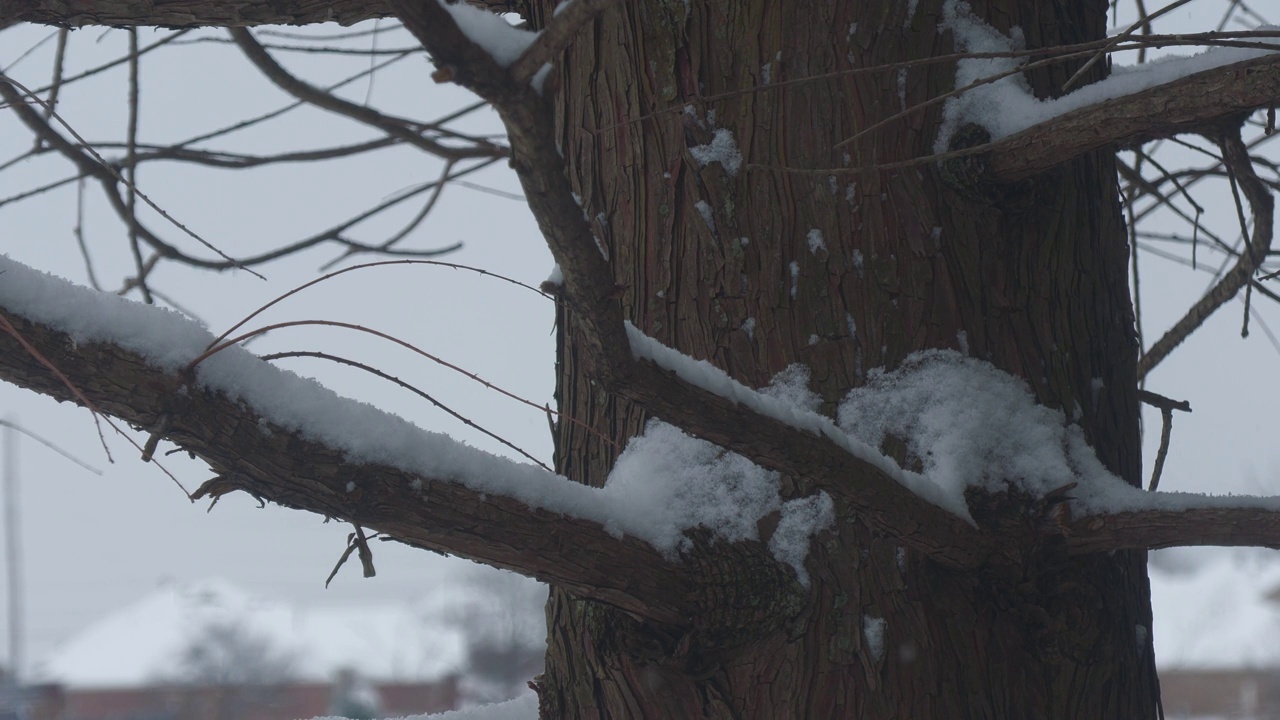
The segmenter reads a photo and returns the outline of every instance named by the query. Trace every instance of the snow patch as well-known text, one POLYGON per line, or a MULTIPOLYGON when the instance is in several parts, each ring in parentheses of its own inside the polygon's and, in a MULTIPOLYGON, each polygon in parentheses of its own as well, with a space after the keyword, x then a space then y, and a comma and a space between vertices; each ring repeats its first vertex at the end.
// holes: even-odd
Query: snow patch
POLYGON ((780 400, 790 406, 817 413, 822 405, 822 398, 810 389, 811 370, 805 365, 798 362, 789 366, 774 376, 769 385, 760 391, 764 395, 780 400))
POLYGON ((717 233, 716 226, 714 219, 712 207, 705 200, 700 200, 695 203, 695 208, 713 235, 717 233))
POLYGON ((715 131, 712 143, 691 147, 689 151, 702 169, 714 162, 721 164, 730 177, 734 177, 742 165, 743 157, 736 144, 733 133, 729 129, 720 128, 715 131))
POLYGON ((517 28, 498 15, 472 6, 464 2, 450 3, 445 0, 438 0, 440 5, 448 11, 463 34, 475 44, 490 54, 500 67, 508 67, 524 53, 537 37, 538 33, 517 28))
POLYGON ((814 228, 807 233, 807 241, 810 252, 816 255, 819 250, 826 251, 826 246, 824 240, 824 235, 820 229, 814 228))
POLYGON ((817 533, 835 526, 834 504, 827 492, 820 492, 812 496, 790 500, 782 505, 779 523, 769 543, 770 552, 778 560, 792 567, 800 583, 807 588, 811 582, 804 563, 809 551, 811 540, 817 533))
POLYGON ((879 663, 884 658, 885 642, 885 632, 887 628, 887 621, 882 618, 878 618, 868 615, 864 615, 863 622, 863 633, 867 647, 875 663, 879 663))

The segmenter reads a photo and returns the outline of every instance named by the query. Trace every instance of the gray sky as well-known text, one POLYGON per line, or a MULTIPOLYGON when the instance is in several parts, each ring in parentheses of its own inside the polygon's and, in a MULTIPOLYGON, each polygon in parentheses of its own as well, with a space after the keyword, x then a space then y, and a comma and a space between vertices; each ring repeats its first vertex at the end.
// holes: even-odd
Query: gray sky
MULTIPOLYGON (((465 563, 387 543, 374 547, 379 577, 364 581, 355 566, 345 568, 327 592, 322 583, 344 547, 348 527, 300 512, 258 507, 249 497, 226 497, 212 513, 188 503, 161 472, 136 460, 136 452, 118 437, 107 437, 116 463, 107 463, 88 413, 0 384, 0 412, 107 471, 98 479, 31 442, 23 441, 20 462, 30 661, 103 614, 144 594, 163 579, 226 578, 253 592, 303 603, 380 602, 418 598, 452 579, 465 563)), ((444 269, 397 268, 367 271, 322 285, 274 310, 261 320, 324 318, 357 322, 394 334, 538 403, 550 402, 552 384, 551 305, 502 283, 444 269)), ((1280 462, 1266 400, 1280 396, 1277 352, 1258 328, 1248 342, 1239 339, 1242 303, 1232 302, 1150 376, 1149 389, 1193 403, 1193 415, 1178 414, 1161 489, 1256 493, 1279 492, 1275 478, 1280 462)), ((347 161, 236 172, 157 164, 142 166, 138 185, 162 207, 231 255, 257 251, 325 228, 407 186, 435 178, 441 163, 414 150, 394 149, 347 161)), ((287 101, 228 46, 201 44, 163 50, 142 64, 142 137, 152 143, 188 137, 287 101)), ((254 345, 254 350, 327 349, 367 362, 415 384, 546 461, 551 444, 545 417, 397 348, 327 329, 276 332, 254 345)), ((409 242, 416 248, 466 242, 465 249, 443 259, 477 265, 536 285, 548 275, 552 263, 523 203, 455 186, 409 242)), ((268 283, 242 273, 215 274, 166 265, 154 277, 155 285, 220 331, 275 295, 311 278, 338 250, 326 248, 262 268, 268 283)), ((0 209, 0 253, 82 283, 86 274, 71 231, 75 218, 75 190, 71 187, 0 209)), ((334 389, 495 452, 506 450, 393 385, 312 360, 294 360, 287 367, 317 377, 334 389)), ((271 125, 215 142, 212 147, 261 152, 354 142, 374 135, 346 119, 302 109, 271 125)), ((430 82, 430 64, 416 56, 379 75, 371 91, 374 105, 401 115, 430 120, 467 101, 463 91, 430 82)), ((1142 268, 1144 325, 1149 345, 1206 288, 1209 276, 1149 255, 1142 268)), ((86 139, 121 138, 126 118, 123 66, 65 92, 59 110, 86 139)), ((97 271, 105 286, 117 287, 132 267, 123 230, 92 186, 86 196, 86 228, 97 271)), ((124 51, 126 34, 89 29, 73 32, 68 70, 86 67, 124 51)), ((71 173, 67 162, 48 155, 0 172, 0 198, 71 173)), ((287 67, 318 84, 363 68, 369 61, 276 55, 287 67)), ((51 30, 23 26, 0 33, 0 68, 8 64, 51 30)), ((1206 222, 1230 239, 1238 234, 1229 195, 1198 195, 1209 212, 1206 222)), ((0 113, 0 162, 28 148, 32 139, 10 113, 0 113)), ((1161 29, 1206 29, 1217 21, 1220 3, 1202 0, 1161 29)), ((34 87, 48 80, 52 41, 12 70, 14 77, 34 87)), ((384 221, 370 224, 359 237, 374 241, 398 228, 419 206, 411 202, 384 221)), ((208 477, 201 466, 174 456, 163 461, 190 490, 208 477)), ((518 193, 513 175, 501 164, 468 179, 518 193)), ((195 254, 209 254, 147 212, 149 226, 195 254)), ((1153 459, 1160 414, 1147 412, 1147 468, 1153 459)), ((474 133, 499 130, 493 115, 477 113, 464 128, 474 133)), ((1280 314, 1259 298, 1256 306, 1280 331, 1280 314)), ((407 45, 407 36, 399 32, 380 39, 382 47, 407 45)), ((344 95, 362 102, 369 85, 358 81, 344 95)), ((1201 261, 1214 268, 1222 259, 1202 249, 1201 261)), ((161 36, 147 29, 139 34, 143 45, 161 36)))

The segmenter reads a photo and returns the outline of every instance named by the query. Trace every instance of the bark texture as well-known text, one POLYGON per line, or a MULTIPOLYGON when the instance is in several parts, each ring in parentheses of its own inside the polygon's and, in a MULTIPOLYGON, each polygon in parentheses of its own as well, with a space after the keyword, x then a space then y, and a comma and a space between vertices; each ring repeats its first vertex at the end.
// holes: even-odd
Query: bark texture
MULTIPOLYGON (((940 1, 805 2, 637 0, 606 13, 560 64, 560 143, 571 176, 622 289, 625 314, 644 332, 757 388, 792 363, 806 363, 827 412, 874 367, 893 367, 914 350, 959 349, 1025 379, 1041 402, 1076 420, 1110 469, 1136 485, 1140 469, 1133 321, 1125 274, 1127 252, 1111 157, 1094 152, 1019 183, 951 188, 932 166, 822 178, 768 169, 854 167, 901 161, 930 153, 938 113, 916 114, 841 152, 832 148, 864 127, 954 87, 954 67, 933 66, 770 88, 771 83, 951 52, 950 37, 938 31, 940 1), (745 160, 736 173, 718 162, 701 167, 689 149, 712 142, 718 129, 731 130, 745 160), (700 99, 747 87, 756 91, 713 102, 700 99)), ((975 573, 950 570, 899 546, 850 515, 816 541, 807 567, 814 580, 798 606, 776 587, 756 587, 763 620, 734 632, 700 633, 715 622, 698 616, 677 627, 642 621, 559 589, 549 602, 550 650, 540 685, 544 718, 1153 718, 1158 694, 1151 647, 1149 593, 1143 552, 1075 556, 1037 530, 1046 509, 1012 493, 970 499, 984 530, 1002 533, 1013 553, 975 573)), ((1104 33, 1106 2, 974 1, 976 14, 1002 31, 1021 26, 1030 47, 1098 39, 1104 33)), ((576 342, 571 312, 560 322, 560 408, 620 440, 639 432, 647 418, 639 407, 604 393, 588 377, 590 361, 576 342)), ((602 483, 617 451, 563 423, 557 436, 558 470, 582 482, 602 483)), ((1068 64, 1027 77, 1041 96, 1051 95, 1076 69, 1068 64)), ((551 17, 549 2, 535 11, 535 25, 551 17)))

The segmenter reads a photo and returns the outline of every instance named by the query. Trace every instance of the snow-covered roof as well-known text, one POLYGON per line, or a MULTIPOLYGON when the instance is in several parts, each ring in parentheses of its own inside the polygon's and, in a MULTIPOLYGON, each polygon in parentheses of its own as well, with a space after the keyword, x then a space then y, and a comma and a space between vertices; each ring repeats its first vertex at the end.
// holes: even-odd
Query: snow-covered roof
POLYGON ((431 680, 458 668, 464 656, 460 630, 449 626, 445 617, 408 604, 341 606, 302 609, 279 601, 255 597, 220 579, 186 583, 169 583, 90 626, 38 663, 33 681, 59 682, 71 687, 131 687, 177 678, 182 652, 210 626, 233 626, 248 636, 264 642, 274 653, 291 659, 291 677, 306 681, 330 681, 340 669, 351 668, 370 680, 431 680))

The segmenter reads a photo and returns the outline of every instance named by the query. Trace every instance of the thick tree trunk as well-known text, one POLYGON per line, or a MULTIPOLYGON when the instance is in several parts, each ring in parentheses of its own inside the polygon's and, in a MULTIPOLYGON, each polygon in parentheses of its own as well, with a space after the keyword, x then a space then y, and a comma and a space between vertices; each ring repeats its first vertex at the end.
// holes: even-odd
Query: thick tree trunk
MULTIPOLYGON (((785 81, 951 53, 951 38, 938 30, 941 0, 766 2, 762 0, 634 0, 606 13, 594 33, 579 40, 560 69, 561 142, 573 182, 610 258, 629 318, 645 332, 758 388, 793 362, 808 365, 827 412, 874 367, 893 367, 911 352, 928 348, 958 349, 1026 379, 1040 401, 1076 420, 1110 469, 1136 484, 1140 471, 1134 335, 1125 268, 1127 251, 1112 160, 1105 152, 1089 155, 1015 186, 963 193, 947 188, 934 165, 858 174, 788 173, 781 169, 861 167, 927 155, 936 135, 939 109, 913 114, 842 151, 833 147, 872 123, 954 88, 954 65, 936 64, 778 86, 785 81), (700 167, 688 149, 711 142, 717 128, 730 129, 745 159, 735 175, 719 164, 700 167)), ((551 646, 540 686, 544 718, 1153 718, 1157 702, 1145 553, 1073 556, 1035 535, 1036 509, 1022 497, 974 496, 971 503, 979 522, 1023 548, 1022 561, 969 573, 945 569, 846 517, 816 541, 807 565, 813 580, 802 604, 776 602, 770 589, 760 588, 761 621, 737 632, 700 633, 715 620, 692 617, 686 629, 642 623, 606 606, 556 590, 548 607, 551 646)), ((1107 5, 1104 1, 976 0, 975 13, 1001 31, 1020 26, 1030 48, 1102 38, 1107 5)), ((561 315, 559 407, 621 441, 639 432, 646 417, 637 407, 601 393, 585 376, 571 316, 561 315)), ((581 482, 602 483, 617 450, 564 422, 557 436, 558 469, 581 482)), ((1066 64, 1028 77, 1038 95, 1051 95, 1076 68, 1066 64)), ((550 17, 552 2, 543 2, 533 22, 550 17)))

